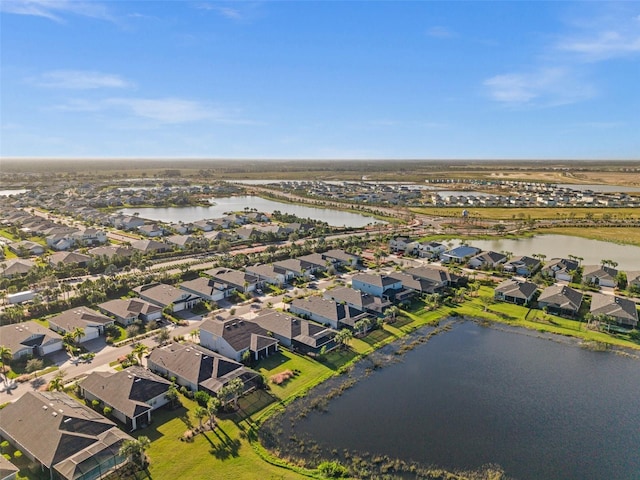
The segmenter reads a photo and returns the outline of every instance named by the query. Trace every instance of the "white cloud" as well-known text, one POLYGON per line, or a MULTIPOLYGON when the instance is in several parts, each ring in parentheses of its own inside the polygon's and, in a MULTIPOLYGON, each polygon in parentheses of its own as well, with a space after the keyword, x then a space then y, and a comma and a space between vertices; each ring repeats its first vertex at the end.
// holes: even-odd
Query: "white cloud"
POLYGON ((489 96, 494 100, 506 105, 547 107, 573 103, 593 97, 595 93, 593 87, 582 82, 572 70, 565 68, 542 68, 538 70, 526 73, 511 73, 494 76, 484 81, 484 85, 488 90, 489 96))
POLYGON ((575 53, 588 60, 593 61, 605 60, 611 58, 622 57, 640 53, 640 32, 625 32, 609 30, 609 31, 600 32, 592 36, 584 36, 581 38, 565 38, 558 43, 557 48, 562 51, 575 53))
POLYGON ((442 39, 453 38, 457 36, 457 34, 446 27, 442 26, 432 26, 426 32, 428 36, 442 39))
POLYGON ((70 14, 98 19, 114 21, 114 20, 105 5, 97 1, 65 0, 2 0, 0 3, 0 11, 7 13, 43 17, 58 22, 64 22, 64 16, 70 14))
POLYGON ((122 88, 130 87, 133 85, 118 75, 104 73, 93 71, 69 70, 57 70, 43 73, 39 78, 34 79, 34 83, 39 86, 52 88, 73 89, 122 88))
POLYGON ((242 119, 236 112, 214 107, 199 101, 173 97, 155 98, 136 98, 114 97, 95 101, 90 101, 83 99, 75 99, 54 108, 62 111, 94 113, 113 112, 133 118, 144 119, 160 124, 179 124, 203 121, 210 121, 218 123, 245 125, 256 125, 260 123, 242 119))

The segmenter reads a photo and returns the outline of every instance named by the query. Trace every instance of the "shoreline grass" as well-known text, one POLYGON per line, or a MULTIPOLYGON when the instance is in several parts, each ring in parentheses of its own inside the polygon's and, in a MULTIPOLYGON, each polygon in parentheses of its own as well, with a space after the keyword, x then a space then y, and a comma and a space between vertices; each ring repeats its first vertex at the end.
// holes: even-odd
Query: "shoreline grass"
MULTIPOLYGON (((637 208, 629 207, 621 207, 617 208, 609 207, 526 207, 472 207, 466 208, 474 218, 498 220, 516 220, 520 219, 553 220, 564 218, 585 219, 587 215, 592 215, 595 220, 601 219, 605 215, 609 215, 614 218, 619 217, 637 218, 640 214, 637 208)), ((409 211, 419 214, 460 218, 464 207, 411 207, 409 211)))

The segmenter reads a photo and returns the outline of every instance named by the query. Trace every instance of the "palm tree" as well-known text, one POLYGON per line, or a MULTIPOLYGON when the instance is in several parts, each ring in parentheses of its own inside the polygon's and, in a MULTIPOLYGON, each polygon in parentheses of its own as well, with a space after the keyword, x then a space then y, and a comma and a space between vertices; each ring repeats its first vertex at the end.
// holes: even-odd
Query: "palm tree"
POLYGON ((147 462, 147 458, 145 452, 149 447, 151 442, 147 436, 140 436, 136 439, 123 441, 118 453, 122 457, 126 457, 131 458, 132 462, 140 469, 144 468, 147 462))
POLYGON ((73 342, 77 344, 80 340, 85 334, 84 329, 80 327, 76 327, 71 333, 70 331, 70 335, 73 340, 73 342))
MULTIPOLYGON (((211 428, 213 429, 215 420, 215 416, 221 406, 221 402, 219 398, 215 397, 211 397, 207 403, 206 412, 209 416, 209 423, 211 428)), ((244 389, 244 384, 242 384, 241 388, 244 389)), ((240 380, 241 384, 242 381, 238 378, 235 380, 240 380)))
POLYGON ((51 391, 62 391, 64 390, 64 386, 63 375, 65 374, 58 373, 50 382, 48 388, 51 391))
POLYGON ((347 348, 349 346, 349 342, 352 340, 353 336, 352 332, 346 328, 339 331, 334 338, 335 342, 343 348, 347 348))
POLYGON ((5 370, 5 364, 12 359, 12 353, 10 348, 2 345, 0 347, 0 362, 2 366, 2 373, 4 376, 5 387, 6 385, 8 388, 8 379, 5 370))
POLYGON ((139 365, 142 365, 142 359, 143 355, 149 351, 149 348, 141 342, 137 342, 133 347, 132 353, 133 353, 137 356, 139 365))
POLYGON ((201 406, 197 406, 194 411, 194 414, 196 418, 199 422, 199 427, 201 430, 202 426, 202 423, 203 419, 209 415, 208 410, 201 406))
POLYGON ((385 317, 389 318, 390 316, 391 320, 391 321, 395 321, 398 311, 399 310, 397 306, 392 306, 388 308, 383 312, 385 316, 385 317))
POLYGON ((224 387, 226 391, 233 399, 234 407, 237 408, 237 402, 238 398, 244 390, 244 383, 238 376, 232 380, 224 387))

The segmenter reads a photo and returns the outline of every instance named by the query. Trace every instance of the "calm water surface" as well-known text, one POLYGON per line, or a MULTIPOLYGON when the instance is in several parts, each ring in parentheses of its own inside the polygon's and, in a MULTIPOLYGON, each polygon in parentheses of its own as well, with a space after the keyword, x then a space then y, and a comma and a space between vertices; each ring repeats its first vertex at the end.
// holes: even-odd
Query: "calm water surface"
POLYGON ((375 372, 329 404, 327 413, 313 413, 297 424, 297 431, 308 435, 329 451, 334 448, 381 454, 454 469, 476 469, 488 463, 498 463, 512 477, 520 479, 639 479, 640 472, 640 361, 609 353, 595 352, 523 334, 501 331, 467 322, 455 326, 452 331, 439 335, 405 355, 403 361, 375 372))
POLYGON ((254 196, 218 197, 214 199, 215 205, 207 206, 154 208, 129 208, 121 210, 125 214, 139 213, 141 217, 153 220, 167 222, 191 222, 204 219, 223 217, 226 212, 233 211, 243 211, 245 207, 254 208, 262 212, 272 213, 275 209, 285 213, 294 214, 302 218, 310 218, 326 222, 332 226, 362 227, 370 223, 379 222, 373 217, 349 212, 345 212, 326 208, 319 208, 293 204, 283 203, 254 196))
POLYGON ((468 243, 484 250, 503 251, 508 251, 516 255, 545 254, 547 261, 555 257, 566 257, 571 254, 583 258, 583 265, 599 264, 602 259, 609 259, 618 263, 618 270, 640 270, 640 247, 629 245, 624 245, 578 237, 563 235, 538 235, 530 238, 512 239, 473 240, 468 243))

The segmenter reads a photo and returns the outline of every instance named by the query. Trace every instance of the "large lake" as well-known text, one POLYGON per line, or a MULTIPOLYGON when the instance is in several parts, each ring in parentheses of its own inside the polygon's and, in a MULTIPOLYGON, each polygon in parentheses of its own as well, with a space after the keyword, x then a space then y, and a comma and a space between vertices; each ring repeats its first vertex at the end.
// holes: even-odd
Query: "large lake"
POLYGON ((573 255, 583 258, 583 265, 599 264, 602 259, 608 259, 617 262, 619 270, 640 270, 640 247, 629 245, 622 245, 614 243, 564 235, 538 235, 530 238, 513 239, 475 240, 468 242, 472 245, 485 250, 502 251, 508 251, 516 255, 545 254, 547 261, 555 257, 565 257, 573 255))
POLYGON ((511 332, 482 327, 471 322, 462 322, 406 354, 401 361, 374 372, 328 404, 327 413, 314 411, 295 423, 295 435, 314 439, 330 457, 332 449, 366 452, 453 469, 477 469, 488 463, 498 463, 512 479, 639 479, 640 472, 640 361, 611 353, 583 349, 566 340, 552 341, 535 337, 536 333, 527 331, 511 332))
POLYGON ((309 218, 326 222, 332 226, 360 227, 379 222, 373 217, 355 213, 341 211, 325 208, 320 208, 279 202, 262 198, 257 196, 234 196, 213 199, 215 205, 207 206, 152 208, 131 208, 121 209, 122 213, 131 215, 137 212, 141 217, 153 220, 167 222, 191 222, 204 219, 217 218, 224 216, 226 212, 243 211, 245 207, 254 208, 261 212, 271 213, 275 210, 295 215, 302 218, 309 218))

